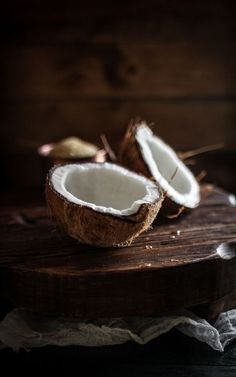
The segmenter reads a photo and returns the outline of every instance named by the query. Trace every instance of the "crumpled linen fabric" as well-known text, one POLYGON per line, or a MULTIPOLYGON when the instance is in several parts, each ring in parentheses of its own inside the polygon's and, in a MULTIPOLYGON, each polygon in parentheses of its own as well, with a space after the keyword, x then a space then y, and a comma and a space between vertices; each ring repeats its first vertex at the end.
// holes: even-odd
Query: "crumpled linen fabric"
POLYGON ((70 345, 89 346, 100 346, 120 344, 124 343, 128 341, 133 341, 140 344, 144 344, 157 337, 169 331, 175 327, 180 331, 185 334, 206 343, 215 350, 223 352, 226 345, 236 338, 236 309, 221 313, 216 321, 213 325, 189 311, 183 311, 174 315, 154 317, 140 317, 99 319, 91 321, 70 320, 61 318, 51 318, 32 312, 28 310, 19 308, 9 312, 0 324, 0 348, 10 347, 14 350, 18 350, 22 348, 27 349, 49 345, 64 346, 70 345))

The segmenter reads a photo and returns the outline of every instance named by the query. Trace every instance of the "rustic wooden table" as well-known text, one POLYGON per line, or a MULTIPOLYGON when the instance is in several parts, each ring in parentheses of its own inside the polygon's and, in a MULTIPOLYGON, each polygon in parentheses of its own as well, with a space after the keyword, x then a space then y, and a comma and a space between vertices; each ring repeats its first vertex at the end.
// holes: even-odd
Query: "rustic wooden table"
POLYGON ((208 307, 203 315, 211 321, 215 319, 221 311, 234 307, 236 296, 236 258, 235 254, 236 234, 236 214, 235 197, 213 186, 204 186, 202 192, 202 201, 198 208, 183 215, 173 221, 158 217, 151 229, 137 238, 130 247, 104 249, 83 245, 62 234, 55 227, 46 208, 44 199, 40 202, 40 197, 29 198, 25 195, 8 198, 2 206, 0 216, 0 231, 1 235, 0 246, 0 297, 8 300, 17 307, 24 307, 55 315, 61 315, 83 319, 100 317, 161 315, 172 311, 204 305, 208 307))
MULTIPOLYGON (((216 377, 225 376, 236 376, 236 341, 227 347, 224 353, 220 353, 211 349, 209 346, 196 340, 183 335, 176 330, 172 330, 170 333, 162 335, 161 337, 145 345, 139 345, 129 342, 123 345, 90 348, 86 347, 70 347, 62 348, 50 346, 40 349, 35 349, 30 352, 22 351, 16 353, 9 349, 5 349, 0 352, 1 369, 7 368, 8 374, 13 371, 31 373, 37 371, 39 374, 64 372, 68 374, 77 371, 86 376, 142 376, 146 377, 151 376, 212 376, 216 377)), ((14 208, 19 201, 19 197, 10 195, 1 198, 0 204, 2 208, 8 206, 14 208)), ((5 302, 0 302, 0 319, 12 308, 11 305, 5 302)), ((33 195, 28 197, 28 201, 33 205, 38 203, 38 196, 33 195)))

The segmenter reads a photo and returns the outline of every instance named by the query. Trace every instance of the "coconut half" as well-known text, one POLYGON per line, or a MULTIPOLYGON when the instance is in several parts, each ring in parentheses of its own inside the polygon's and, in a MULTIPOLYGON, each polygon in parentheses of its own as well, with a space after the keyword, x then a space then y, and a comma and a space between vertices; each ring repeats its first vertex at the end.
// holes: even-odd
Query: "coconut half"
POLYGON ((54 167, 49 173, 46 186, 46 194, 47 202, 56 221, 66 232, 67 234, 83 243, 98 246, 104 246, 104 247, 130 244, 134 238, 144 231, 148 229, 155 218, 161 206, 163 198, 162 192, 155 183, 144 177, 117 165, 110 163, 99 164, 95 163, 87 163, 83 164, 69 164, 54 167))
POLYGON ((120 156, 122 164, 133 170, 142 174, 149 178, 153 178, 162 189, 164 193, 171 201, 179 206, 189 208, 194 208, 198 206, 200 202, 200 188, 196 179, 192 173, 178 156, 173 149, 157 136, 153 134, 152 130, 148 127, 146 123, 142 121, 131 125, 128 129, 121 146, 121 152, 120 156))

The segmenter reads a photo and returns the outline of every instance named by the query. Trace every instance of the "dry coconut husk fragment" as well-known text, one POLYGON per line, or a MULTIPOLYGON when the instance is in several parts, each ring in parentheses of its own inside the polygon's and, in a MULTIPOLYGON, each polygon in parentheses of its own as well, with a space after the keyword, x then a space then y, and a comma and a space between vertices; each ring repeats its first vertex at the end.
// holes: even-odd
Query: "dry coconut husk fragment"
POLYGON ((69 164, 54 167, 49 173, 46 185, 46 197, 48 205, 58 225, 70 236, 85 244, 105 247, 112 246, 122 246, 130 244, 139 234, 148 229, 154 220, 161 206, 163 199, 162 191, 157 186, 154 182, 144 177, 112 163, 105 163, 101 164, 93 163, 86 163, 84 164, 69 164))
POLYGON ((178 156, 174 150, 161 139, 158 136, 154 135, 152 131, 144 121, 139 120, 130 123, 121 145, 120 152, 120 160, 123 165, 136 172, 140 173, 149 178, 153 179, 162 189, 166 198, 164 202, 164 208, 167 213, 171 213, 170 217, 176 217, 182 212, 184 208, 194 208, 198 206, 200 202, 200 186, 193 174, 178 156))

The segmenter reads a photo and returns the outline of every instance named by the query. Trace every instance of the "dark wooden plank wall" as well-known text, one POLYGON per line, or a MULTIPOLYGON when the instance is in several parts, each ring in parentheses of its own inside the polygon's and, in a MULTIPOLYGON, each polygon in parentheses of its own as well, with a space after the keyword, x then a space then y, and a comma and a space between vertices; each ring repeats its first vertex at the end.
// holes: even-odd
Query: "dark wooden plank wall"
POLYGON ((100 1, 96 3, 68 2, 63 4, 53 1, 36 2, 23 0, 5 4, 1 10, 0 19, 2 51, 0 64, 2 89, 0 93, 1 111, 1 134, 2 146, 0 154, 4 157, 4 166, 9 182, 15 183, 19 176, 15 168, 20 160, 22 166, 21 181, 34 184, 38 182, 37 174, 30 176, 27 170, 38 171, 40 162, 34 156, 34 146, 70 135, 77 135, 92 141, 99 141, 99 134, 104 132, 113 143, 118 142, 129 119, 138 115, 156 123, 155 130, 179 150, 213 143, 224 142, 228 150, 236 149, 236 84, 236 31, 233 1, 180 1, 152 0, 144 2, 138 1, 100 1))

